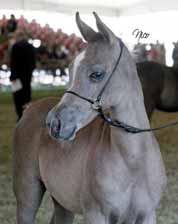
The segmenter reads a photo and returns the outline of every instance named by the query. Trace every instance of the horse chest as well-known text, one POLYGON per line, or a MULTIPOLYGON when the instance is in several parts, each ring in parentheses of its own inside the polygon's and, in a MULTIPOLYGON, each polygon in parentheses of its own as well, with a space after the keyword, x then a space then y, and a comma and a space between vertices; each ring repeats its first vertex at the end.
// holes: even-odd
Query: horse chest
MULTIPOLYGON (((44 153, 41 153, 40 158, 40 171, 42 180, 46 187, 49 192, 57 202, 67 209, 75 213, 81 213, 80 198, 81 189, 82 175, 82 169, 84 158, 84 153, 80 153, 76 150, 74 154, 73 153, 61 153, 59 148, 52 148, 49 150, 43 150, 44 153)), ((65 150, 68 151, 67 147, 65 150)))
POLYGON ((122 158, 119 153, 108 153, 104 154, 106 155, 94 159, 92 164, 88 168, 87 172, 88 172, 87 186, 97 200, 104 209, 111 211, 116 211, 120 214, 125 214, 128 209, 131 200, 131 196, 133 191, 134 179, 129 169, 122 158))

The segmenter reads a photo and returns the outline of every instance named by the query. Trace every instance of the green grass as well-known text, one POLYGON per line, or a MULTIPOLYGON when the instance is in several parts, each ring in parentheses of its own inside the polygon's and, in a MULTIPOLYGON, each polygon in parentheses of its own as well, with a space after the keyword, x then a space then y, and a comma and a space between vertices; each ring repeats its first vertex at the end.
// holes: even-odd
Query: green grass
MULTIPOLYGON (((11 146, 13 131, 15 124, 16 118, 12 101, 12 97, 10 93, 0 93, 0 224, 15 224, 15 199, 12 191, 11 166, 11 157, 12 155, 11 146)), ((178 224, 178 127, 175 127, 157 132, 156 135, 160 144, 162 153, 166 167, 168 178, 168 187, 165 193, 159 209, 158 210, 158 224, 178 224)), ((49 223, 50 218, 52 209, 52 206, 49 199, 49 195, 45 199, 38 215, 38 219, 37 223, 42 224, 49 223)), ((152 126, 158 126, 162 124, 167 123, 174 120, 178 120, 178 113, 168 114, 166 113, 156 112, 153 117, 152 126)), ((33 101, 44 97, 52 96, 56 96, 60 97, 63 91, 62 89, 56 89, 46 91, 33 91, 33 101)), ((81 223, 81 218, 78 216, 74 223, 81 223)))
MULTIPOLYGON (((45 97, 54 96, 61 96, 64 91, 64 88, 52 88, 54 89, 44 90, 37 90, 33 91, 32 97, 34 101, 35 100, 40 99, 45 97)), ((13 100, 12 97, 11 93, 9 92, 0 92, 0 107, 2 103, 3 104, 7 105, 11 104, 13 100)))

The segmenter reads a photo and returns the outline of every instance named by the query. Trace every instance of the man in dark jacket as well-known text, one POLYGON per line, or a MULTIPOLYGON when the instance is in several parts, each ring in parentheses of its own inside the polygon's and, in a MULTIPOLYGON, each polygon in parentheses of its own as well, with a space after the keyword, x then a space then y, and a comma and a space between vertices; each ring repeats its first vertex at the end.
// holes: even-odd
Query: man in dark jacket
POLYGON ((15 16, 12 14, 9 20, 8 19, 7 28, 9 33, 12 33, 16 31, 17 27, 17 22, 15 16))
POLYGON ((24 34, 20 33, 16 35, 16 42, 12 47, 10 55, 10 65, 11 73, 10 80, 12 83, 13 96, 16 110, 18 117, 18 121, 21 117, 23 112, 24 106, 30 102, 31 100, 31 84, 32 74, 35 67, 35 51, 33 46, 27 42, 26 38, 25 38, 24 34))

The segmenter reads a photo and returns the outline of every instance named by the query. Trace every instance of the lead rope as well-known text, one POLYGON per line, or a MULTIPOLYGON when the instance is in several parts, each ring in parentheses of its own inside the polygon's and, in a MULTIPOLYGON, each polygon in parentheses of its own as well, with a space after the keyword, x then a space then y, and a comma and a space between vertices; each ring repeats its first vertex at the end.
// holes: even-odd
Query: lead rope
POLYGON ((98 112, 100 117, 107 123, 112 126, 117 127, 123 129, 127 132, 129 133, 136 134, 146 132, 156 131, 170 127, 172 127, 176 125, 178 125, 178 121, 163 125, 159 127, 147 129, 141 129, 124 123, 125 122, 116 121, 118 120, 113 120, 108 116, 104 114, 101 107, 100 106, 97 110, 98 112))

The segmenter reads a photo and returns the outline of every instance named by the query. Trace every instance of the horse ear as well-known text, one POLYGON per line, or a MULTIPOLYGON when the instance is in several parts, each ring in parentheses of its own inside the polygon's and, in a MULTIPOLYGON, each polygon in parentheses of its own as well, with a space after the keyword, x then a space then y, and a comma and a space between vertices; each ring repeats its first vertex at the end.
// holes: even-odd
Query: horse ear
POLYGON ((93 41, 97 39, 98 33, 94 31, 94 30, 81 20, 80 15, 79 17, 79 12, 76 12, 76 22, 79 29, 84 39, 88 42, 89 42, 93 41))
POLYGON ((110 42, 112 44, 116 38, 116 37, 112 31, 103 23, 99 17, 96 12, 93 12, 94 15, 96 20, 96 24, 99 31, 104 37, 104 38, 110 42))

